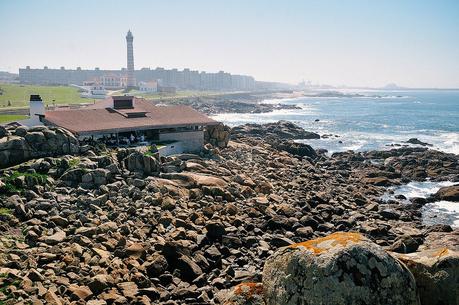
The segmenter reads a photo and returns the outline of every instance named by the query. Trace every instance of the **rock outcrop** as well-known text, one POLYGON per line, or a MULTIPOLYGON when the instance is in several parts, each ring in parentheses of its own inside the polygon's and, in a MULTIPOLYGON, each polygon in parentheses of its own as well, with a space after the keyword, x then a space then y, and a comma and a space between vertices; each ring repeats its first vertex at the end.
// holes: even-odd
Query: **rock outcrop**
POLYGON ((67 154, 78 154, 80 150, 79 142, 75 136, 67 130, 60 128, 55 128, 39 126, 28 129, 22 126, 17 127, 10 126, 0 133, 4 136, 0 137, 0 168, 3 168, 18 164, 34 158, 57 156, 67 154))
POLYGON ((261 124, 252 124, 252 123, 239 126, 232 128, 231 132, 234 137, 243 136, 255 136, 260 137, 273 136, 278 137, 282 139, 319 139, 320 135, 315 133, 306 131, 299 126, 291 122, 282 120, 274 123, 261 124))
POLYGON ((294 141, 294 139, 319 139, 321 135, 306 131, 299 126, 291 122, 285 121, 280 121, 273 123, 261 124, 247 124, 234 127, 231 131, 232 136, 236 139, 249 137, 258 138, 262 138, 265 142, 270 144, 274 149, 284 151, 296 156, 307 157, 314 159, 318 156, 317 152, 308 144, 294 141))
POLYGON ((294 155, 302 157, 308 157, 313 159, 317 157, 317 153, 310 145, 303 143, 294 142, 293 140, 280 140, 271 138, 267 138, 266 141, 272 145, 275 148, 279 150, 285 151, 293 155, 294 155))
POLYGON ((433 197, 439 200, 454 201, 459 201, 459 184, 457 185, 456 185, 445 187, 440 188, 434 195, 433 197))
POLYGON ((227 147, 230 138, 231 128, 223 124, 217 124, 219 125, 211 126, 207 126, 204 131, 204 139, 205 143, 210 143, 213 147, 223 148, 227 147))
POLYGON ((416 138, 410 138, 410 139, 406 141, 406 143, 415 144, 415 145, 428 146, 432 146, 434 145, 424 142, 423 142, 416 138))
POLYGON ((417 305, 419 303, 416 291, 416 286, 413 276, 404 265, 359 233, 343 233, 337 232, 326 237, 291 245, 279 250, 266 261, 263 271, 263 282, 266 305, 284 304, 282 305, 307 304, 347 305, 368 304, 417 305))

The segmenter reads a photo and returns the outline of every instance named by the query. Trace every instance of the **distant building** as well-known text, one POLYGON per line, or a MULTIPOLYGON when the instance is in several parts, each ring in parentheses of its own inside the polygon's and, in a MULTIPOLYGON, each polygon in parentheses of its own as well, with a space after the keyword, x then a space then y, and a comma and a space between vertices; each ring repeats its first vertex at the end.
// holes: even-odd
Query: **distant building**
POLYGON ((255 80, 253 77, 244 75, 235 75, 222 71, 215 73, 202 72, 191 70, 187 68, 181 71, 177 69, 173 69, 169 70, 159 67, 155 69, 145 68, 135 71, 134 66, 133 36, 130 30, 126 35, 127 51, 127 67, 119 70, 100 70, 98 67, 93 70, 85 70, 78 67, 74 70, 61 67, 58 69, 51 69, 46 66, 42 69, 34 69, 29 66, 19 69, 19 82, 26 84, 55 85, 83 85, 86 81, 90 81, 96 79, 102 79, 101 84, 108 88, 116 88, 135 87, 138 82, 146 82, 161 79, 164 87, 174 87, 180 90, 186 89, 199 90, 217 90, 221 91, 244 90, 248 91, 256 89, 255 80))
MULTIPOLYGON (((146 82, 161 79, 164 86, 171 86, 181 90, 215 90, 224 91, 241 90, 248 91, 256 89, 256 82, 254 78, 250 76, 240 75, 234 75, 224 72, 212 73, 193 71, 187 69, 180 71, 176 69, 168 70, 161 68, 152 69, 148 68, 133 71, 136 82, 146 82)), ((105 76, 116 75, 121 75, 125 78, 125 82, 127 86, 126 70, 102 70, 98 69, 92 70, 86 70, 78 69, 74 70, 48 69, 33 69, 28 67, 24 69, 19 69, 19 79, 21 83, 28 84, 53 85, 71 85, 69 84, 82 85, 86 81, 105 76)))
POLYGON ((98 83, 103 86, 107 89, 117 89, 126 88, 128 84, 128 78, 125 76, 121 74, 108 74, 102 76, 98 79, 98 83))
POLYGON ((149 93, 153 93, 158 91, 158 82, 156 81, 151 81, 147 82, 140 82, 138 83, 138 87, 140 91, 149 93))
POLYGON ((107 91, 103 85, 95 84, 91 84, 93 85, 90 85, 88 90, 80 94, 80 96, 84 98, 99 99, 103 99, 107 97, 107 91))

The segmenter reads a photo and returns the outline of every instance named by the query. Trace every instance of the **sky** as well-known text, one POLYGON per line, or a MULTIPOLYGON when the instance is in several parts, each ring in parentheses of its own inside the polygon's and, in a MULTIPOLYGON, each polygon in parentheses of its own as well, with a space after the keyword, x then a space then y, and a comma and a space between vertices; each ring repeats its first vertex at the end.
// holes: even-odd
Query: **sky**
POLYGON ((147 0, 0 0, 0 71, 18 72, 19 67, 30 66, 34 68, 50 67, 118 69, 126 66, 126 32, 130 29, 134 36, 134 53, 136 70, 143 67, 186 68, 210 72, 226 71, 235 74, 253 75, 257 80, 297 83, 304 80, 319 84, 377 87, 392 83, 405 87, 459 88, 459 0, 453 0, 277 0, 169 0, 165 1, 147 0))

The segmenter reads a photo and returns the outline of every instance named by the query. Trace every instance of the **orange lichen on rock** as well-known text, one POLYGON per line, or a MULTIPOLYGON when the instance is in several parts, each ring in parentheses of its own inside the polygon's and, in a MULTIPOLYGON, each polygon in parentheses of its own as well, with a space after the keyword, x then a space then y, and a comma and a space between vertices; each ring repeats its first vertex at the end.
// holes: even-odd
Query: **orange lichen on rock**
POLYGON ((449 249, 445 248, 440 248, 442 249, 438 249, 438 251, 436 251, 433 255, 433 256, 440 257, 445 256, 449 254, 449 249))
POLYGON ((241 283, 234 287, 234 294, 239 295, 243 295, 247 300, 251 299, 255 295, 261 295, 263 292, 263 287, 262 283, 246 282, 245 283, 241 283))
POLYGON ((435 262, 435 261, 452 254, 454 255, 454 251, 452 251, 447 248, 440 248, 438 249, 426 250, 421 252, 417 252, 406 254, 393 253, 395 256, 409 267, 415 267, 419 262, 431 259, 435 262))
POLYGON ((299 243, 288 246, 290 248, 296 248, 303 247, 311 251, 315 254, 319 254, 332 248, 338 245, 341 246, 345 246, 349 243, 356 243, 362 240, 363 236, 359 233, 345 232, 337 232, 324 237, 315 239, 299 243))

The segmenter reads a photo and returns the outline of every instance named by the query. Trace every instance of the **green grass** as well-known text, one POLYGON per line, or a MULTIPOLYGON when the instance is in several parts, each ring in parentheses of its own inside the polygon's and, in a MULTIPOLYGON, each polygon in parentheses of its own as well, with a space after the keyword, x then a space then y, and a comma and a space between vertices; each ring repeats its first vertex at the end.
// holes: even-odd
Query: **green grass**
POLYGON ((228 94, 228 92, 205 91, 189 90, 185 90, 181 91, 177 91, 176 93, 158 93, 160 92, 152 93, 145 93, 138 91, 132 92, 133 95, 143 97, 149 99, 155 100, 170 99, 182 98, 197 97, 205 97, 218 96, 228 94))
POLYGON ((74 168, 78 167, 79 163, 80 165, 80 160, 79 158, 76 158, 72 159, 68 161, 70 168, 74 168))
POLYGON ((0 208, 0 215, 10 215, 12 214, 12 210, 7 208, 0 208))
MULTIPOLYGON (((80 93, 77 88, 68 86, 56 86, 34 85, 10 84, 6 84, 0 83, 0 109, 28 108, 29 99, 31 94, 39 94, 46 105, 59 104, 69 104, 92 103, 94 99, 81 98, 80 93)), ((146 93, 138 91, 130 91, 129 94, 154 100, 162 100, 195 97, 206 97, 219 96, 229 94, 235 94, 236 92, 203 91, 195 90, 184 90, 173 93, 146 93)), ((126 94, 122 90, 110 93, 114 95, 126 94)))
POLYGON ((19 177, 23 176, 27 178, 28 177, 33 177, 38 184, 41 185, 46 185, 48 176, 43 174, 35 173, 23 173, 18 171, 14 171, 10 176, 2 178, 3 181, 5 185, 3 186, 2 191, 6 192, 7 193, 20 193, 24 190, 16 185, 15 184, 15 180, 19 177))
MULTIPOLYGON (((147 151, 143 154, 146 156, 155 156, 158 152, 159 151, 154 152, 152 151, 152 147, 150 146, 148 146, 147 151)), ((157 149, 159 150, 159 149, 164 147, 167 145, 160 143, 156 144, 155 144, 157 149)))
POLYGON ((23 108, 28 107, 29 99, 31 94, 39 94, 46 105, 52 105, 53 103, 60 104, 67 104, 90 103, 94 101, 90 99, 81 98, 77 88, 68 86, 48 86, 32 85, 10 84, 0 84, 0 109, 11 108, 23 108))
POLYGON ((0 114, 0 124, 5 123, 12 122, 20 120, 25 119, 28 117, 24 115, 9 115, 3 114, 5 115, 0 114))

